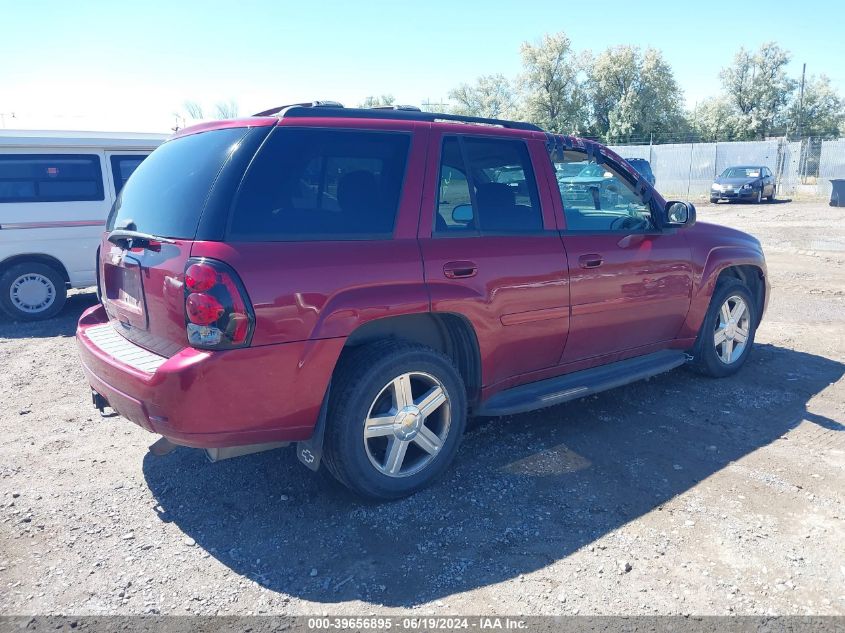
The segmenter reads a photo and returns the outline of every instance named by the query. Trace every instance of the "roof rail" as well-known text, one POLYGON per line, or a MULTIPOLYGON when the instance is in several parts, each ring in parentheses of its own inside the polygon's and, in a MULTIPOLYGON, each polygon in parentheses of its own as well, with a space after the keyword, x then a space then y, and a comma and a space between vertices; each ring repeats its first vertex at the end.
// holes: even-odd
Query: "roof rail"
POLYGON ((272 108, 252 115, 253 116, 272 116, 281 113, 282 111, 292 107, 297 107, 316 108, 320 107, 341 108, 345 107, 341 103, 334 101, 320 101, 317 100, 309 102, 304 102, 284 105, 272 108))
POLYGON ((512 129, 536 131, 544 131, 538 126, 531 123, 461 115, 432 112, 424 112, 418 109, 411 109, 405 106, 399 106, 368 108, 345 108, 341 105, 334 102, 312 102, 303 104, 293 104, 268 110, 254 116, 273 116, 297 118, 313 117, 318 118, 349 118, 382 119, 435 122, 440 121, 486 125, 512 129))
POLYGON ((373 106, 368 109, 385 110, 394 110, 415 111, 420 112, 421 110, 419 107, 411 105, 401 105, 398 104, 394 105, 383 105, 373 106))

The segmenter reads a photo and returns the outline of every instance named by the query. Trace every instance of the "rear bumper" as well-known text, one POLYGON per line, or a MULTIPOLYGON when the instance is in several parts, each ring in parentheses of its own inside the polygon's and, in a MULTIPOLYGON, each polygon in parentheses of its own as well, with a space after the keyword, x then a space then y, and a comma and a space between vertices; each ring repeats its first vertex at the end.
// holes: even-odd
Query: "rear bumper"
POLYGON ((102 332, 108 322, 105 310, 99 305, 86 311, 80 319, 76 336, 83 369, 92 388, 106 399, 117 412, 148 431, 160 434, 178 444, 204 448, 234 446, 267 442, 304 440, 311 436, 331 373, 344 342, 340 339, 310 341, 214 352, 185 348, 173 356, 156 362, 143 348, 137 347, 137 354, 145 357, 145 363, 123 361, 133 356, 124 352, 114 355, 93 340, 89 333, 102 332))

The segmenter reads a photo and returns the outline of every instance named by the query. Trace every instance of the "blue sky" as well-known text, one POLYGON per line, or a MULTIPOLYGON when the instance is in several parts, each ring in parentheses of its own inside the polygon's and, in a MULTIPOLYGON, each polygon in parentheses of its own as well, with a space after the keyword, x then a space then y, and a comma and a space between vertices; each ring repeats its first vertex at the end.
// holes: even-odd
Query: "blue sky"
POLYGON ((566 31, 576 49, 600 50, 615 44, 631 44, 661 48, 673 68, 688 106, 718 91, 718 69, 728 64, 739 46, 754 47, 773 39, 793 53, 792 74, 798 76, 804 61, 810 73, 827 73, 841 93, 845 93, 845 3, 829 0, 801 3, 768 0, 691 2, 680 0, 644 2, 540 0, 470 2, 430 0, 424 2, 319 0, 314 2, 261 1, 200 2, 195 0, 131 2, 42 1, 6 0, 0 4, 0 109, 7 127, 167 131, 186 100, 195 100, 211 111, 215 102, 235 99, 243 115, 284 103, 315 99, 334 99, 353 106, 369 94, 391 93, 402 103, 445 100, 451 87, 483 74, 498 73, 513 76, 519 72, 519 45, 526 40, 536 40, 545 32, 566 31))

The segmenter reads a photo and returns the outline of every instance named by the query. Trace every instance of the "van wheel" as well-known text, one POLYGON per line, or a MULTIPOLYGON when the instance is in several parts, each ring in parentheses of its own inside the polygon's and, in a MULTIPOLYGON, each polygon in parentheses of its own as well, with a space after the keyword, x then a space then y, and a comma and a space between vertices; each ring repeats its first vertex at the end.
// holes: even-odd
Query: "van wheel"
POLYGON ((398 341, 382 341, 344 352, 333 377, 325 442, 325 463, 336 479, 362 496, 385 500, 407 496, 427 486, 444 471, 456 454, 466 423, 466 390, 460 375, 449 358, 429 347, 398 341))
POLYGON ((740 369, 746 360, 753 344, 758 320, 755 303, 749 290, 743 282, 731 278, 718 282, 697 338, 694 351, 695 362, 693 367, 701 373, 717 378, 732 375, 740 369))
POLYGON ((0 308, 13 319, 21 321, 33 321, 51 318, 60 312, 66 301, 67 292, 64 278, 56 269, 46 264, 35 262, 26 262, 12 265, 0 277, 0 308))

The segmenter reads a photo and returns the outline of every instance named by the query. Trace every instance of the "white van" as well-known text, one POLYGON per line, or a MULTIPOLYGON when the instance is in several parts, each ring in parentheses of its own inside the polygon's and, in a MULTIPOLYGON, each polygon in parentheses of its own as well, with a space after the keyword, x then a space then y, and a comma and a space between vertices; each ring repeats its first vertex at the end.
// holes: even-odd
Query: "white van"
POLYGON ((165 140, 166 135, 130 133, 0 130, 0 309, 16 320, 39 320, 55 316, 65 303, 67 288, 87 287, 96 284, 96 251, 109 210, 125 182, 143 159, 165 140))

